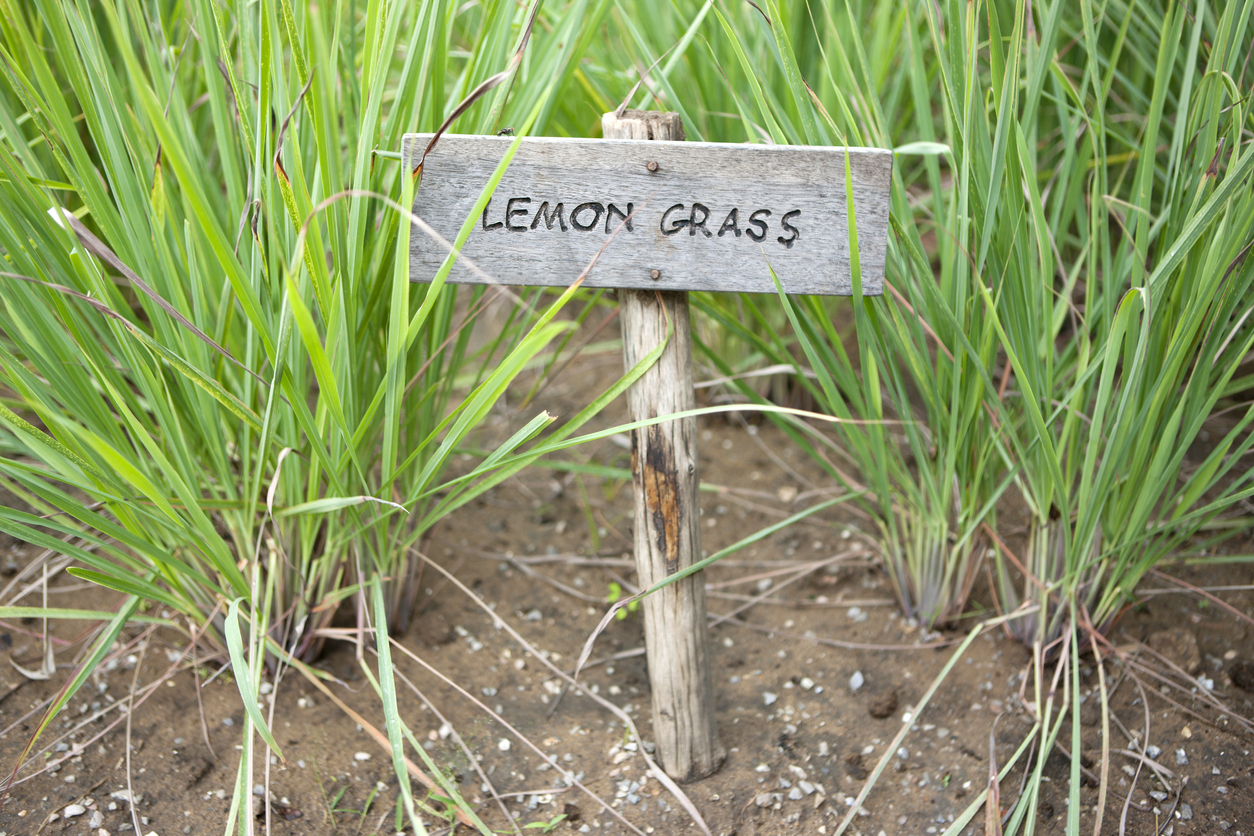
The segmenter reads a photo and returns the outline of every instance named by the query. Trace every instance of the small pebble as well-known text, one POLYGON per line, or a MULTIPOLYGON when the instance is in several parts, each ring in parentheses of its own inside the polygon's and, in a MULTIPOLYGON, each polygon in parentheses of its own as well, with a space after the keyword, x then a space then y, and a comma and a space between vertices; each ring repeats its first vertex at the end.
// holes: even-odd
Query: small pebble
POLYGON ((510 750, 512 744, 509 739, 501 738, 498 743, 497 747, 500 751, 505 752, 510 750))
POLYGON ((757 582, 756 588, 759 593, 763 593, 769 590, 773 584, 773 579, 769 578, 764 578, 757 582))
POLYGON ((1146 748, 1146 752, 1150 758, 1154 759, 1158 758, 1162 751, 1160 747, 1153 745, 1151 745, 1146 748))
POLYGON ((532 609, 525 614, 524 618, 526 621, 537 622, 541 621, 543 618, 542 612, 538 609, 532 609))
POLYGON ((805 690, 811 690, 814 686, 814 682, 811 678, 807 677, 803 677, 800 682, 800 686, 805 690))
POLYGON ((273 685, 268 682, 262 682, 259 687, 260 695, 267 695, 273 692, 273 685))
POLYGON ((755 768, 755 772, 762 774, 770 773, 770 766, 766 763, 759 763, 755 768))
POLYGON ((777 699, 777 694, 768 691, 763 693, 764 702, 767 707, 775 703, 777 699))
POLYGON ((366 752, 358 751, 354 756, 355 760, 362 762, 368 761, 371 759, 371 755, 366 752))
POLYGON ((71 818, 83 815, 86 811, 86 808, 80 804, 71 804, 63 809, 62 813, 65 818, 71 818))
POLYGON ((1181 732, 1181 736, 1189 740, 1192 736, 1192 732, 1190 727, 1186 725, 1182 728, 1181 732))
POLYGON ((865 680, 864 676, 861 671, 855 671, 855 673, 851 676, 849 684, 851 691, 856 692, 863 687, 865 680))
POLYGON ((788 798, 791 800, 800 800, 805 795, 799 787, 792 787, 788 794, 788 798))
POLYGON ((769 807, 772 802, 770 793, 759 793, 755 798, 755 803, 757 807, 764 808, 769 807))
POLYGON ((1189 762, 1185 750, 1182 748, 1178 748, 1175 753, 1177 765, 1187 765, 1189 762))

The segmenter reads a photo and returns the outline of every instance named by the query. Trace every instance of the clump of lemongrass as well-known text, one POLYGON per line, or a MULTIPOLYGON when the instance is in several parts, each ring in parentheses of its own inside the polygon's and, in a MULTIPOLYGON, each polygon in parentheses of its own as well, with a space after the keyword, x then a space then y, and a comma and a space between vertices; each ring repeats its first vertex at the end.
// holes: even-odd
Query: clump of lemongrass
MULTIPOLYGON (((1183 458, 1221 402, 1236 393, 1235 375, 1254 342, 1245 323, 1254 299, 1254 266, 1244 257, 1254 230, 1254 149, 1241 147, 1238 137, 1252 126, 1235 90, 1210 80, 1237 74, 1248 17, 1233 6, 1217 13, 1214 31, 1179 7, 1155 18, 1156 41, 1112 55, 1093 29, 1094 7, 1082 2, 1077 15, 1052 15, 1032 34, 1024 7, 1017 10, 1009 38, 994 36, 993 67, 1005 67, 1004 76, 972 77, 975 40, 947 50, 937 41, 942 89, 970 89, 1000 99, 995 121, 988 122, 988 147, 1002 151, 981 179, 991 186, 973 221, 990 236, 973 247, 981 303, 991 317, 1005 358, 996 393, 985 401, 998 410, 1000 450, 1030 513, 1026 551, 1016 557, 1000 542, 998 568, 1002 609, 1025 614, 1009 623, 1035 650, 1035 697, 1038 743, 1028 791, 1015 804, 1005 832, 1015 832, 1035 815, 1043 765, 1069 724, 1072 753, 1082 745, 1079 712, 1063 713, 1078 695, 1081 655, 1090 648, 1099 661, 1117 651, 1104 637, 1131 600, 1140 578, 1251 493, 1250 471, 1240 465, 1254 441, 1249 431, 1254 409, 1239 403, 1235 422, 1197 468, 1183 458), (1041 89, 1059 82, 1051 70, 1059 43, 1069 42, 1066 76, 1084 79, 1081 96, 1055 95, 1045 107, 1041 89), (1143 78, 1150 98, 1128 97, 1121 76, 1143 78), (1009 579, 1013 568, 1024 574, 1024 593, 1016 595, 1009 579), (1172 102, 1180 116, 1170 123, 1162 117, 1172 102), (1140 149, 1131 160, 1118 156, 1126 146, 1140 149)), ((1068 833, 1079 828, 1080 759, 1072 758, 1068 833)), ((984 20, 971 16, 960 30, 947 18, 944 31, 979 32, 984 20)), ((1130 25, 1142 11, 1120 6, 1121 25, 1130 25)), ((931 9, 933 34, 942 23, 931 9)))
MULTIPOLYGON (((401 626, 416 594, 410 552, 436 521, 490 483, 491 459, 450 481, 442 475, 452 448, 474 431, 518 370, 570 326, 553 319, 571 293, 523 317, 472 391, 453 394, 460 370, 471 361, 453 287, 412 284, 407 257, 414 178, 394 160, 405 132, 438 128, 457 101, 496 73, 503 84, 471 104, 454 128, 481 133, 509 123, 519 130, 579 131, 585 118, 563 97, 599 12, 581 0, 549 5, 535 28, 536 2, 520 21, 512 5, 442 2, 375 6, 276 3, 221 5, 199 0, 159 20, 135 5, 13 4, 0 37, 6 55, 0 100, 0 241, 6 260, 0 296, 0 445, 0 473, 28 496, 36 514, 0 509, 5 532, 75 559, 73 573, 128 596, 39 727, 47 726, 145 599, 208 625, 201 641, 233 665, 249 715, 240 784, 247 800, 254 729, 281 755, 254 707, 265 660, 314 655, 337 605, 351 597, 364 602, 371 579, 382 578, 388 619, 401 626)), ((494 455, 512 453, 552 420, 539 408, 494 455)))

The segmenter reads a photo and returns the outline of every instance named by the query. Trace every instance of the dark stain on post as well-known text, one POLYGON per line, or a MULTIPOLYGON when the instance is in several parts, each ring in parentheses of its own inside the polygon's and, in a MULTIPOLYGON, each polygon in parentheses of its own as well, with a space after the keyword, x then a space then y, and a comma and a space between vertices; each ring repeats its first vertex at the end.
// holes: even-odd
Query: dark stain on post
POLYGON ((632 473, 645 498, 647 508, 652 517, 651 523, 657 549, 664 556, 667 577, 678 571, 681 516, 678 504, 679 484, 673 451, 658 426, 647 427, 644 462, 642 468, 638 447, 638 431, 632 433, 632 473))

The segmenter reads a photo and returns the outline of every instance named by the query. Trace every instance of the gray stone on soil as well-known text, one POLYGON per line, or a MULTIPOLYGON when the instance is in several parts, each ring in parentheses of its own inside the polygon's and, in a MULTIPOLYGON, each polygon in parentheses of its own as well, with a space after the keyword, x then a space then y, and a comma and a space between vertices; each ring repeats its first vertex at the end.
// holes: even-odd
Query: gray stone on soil
POLYGON ((1178 748, 1175 753, 1177 765, 1188 765, 1189 762, 1185 750, 1182 748, 1178 748))
POLYGON ((1188 803, 1181 803, 1177 810, 1182 821, 1188 821, 1193 819, 1193 811, 1191 807, 1188 803))
POLYGON ((755 798, 755 805, 761 808, 769 807, 772 804, 771 793, 759 793, 755 798))
POLYGON ((803 798, 803 794, 802 790, 798 787, 792 787, 788 795, 789 800, 799 800, 803 798))

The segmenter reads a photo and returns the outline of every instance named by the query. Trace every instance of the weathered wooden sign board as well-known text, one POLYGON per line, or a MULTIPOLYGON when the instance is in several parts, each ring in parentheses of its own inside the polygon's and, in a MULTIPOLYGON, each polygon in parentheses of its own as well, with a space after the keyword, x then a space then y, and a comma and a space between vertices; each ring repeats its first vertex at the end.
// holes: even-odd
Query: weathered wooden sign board
MULTIPOLYGON (((463 250, 488 276, 506 285, 568 286, 621 226, 584 283, 587 287, 776 293, 769 270, 773 268, 787 294, 852 295, 844 148, 723 144, 696 142, 544 138, 525 138, 463 250)), ((513 139, 508 137, 444 135, 426 158, 414 211, 451 242, 513 139)), ((848 149, 864 295, 881 294, 888 224, 892 151, 878 149, 848 149)), ((418 281, 434 275, 448 252, 425 234, 412 235, 412 274, 418 281)), ((421 155, 431 135, 406 136, 405 158, 421 155)), ((458 264, 447 280, 456 283, 483 283, 483 278, 458 264)))
MULTIPOLYGON (((852 295, 845 165, 850 166, 863 294, 882 293, 888 222, 892 153, 884 150, 686 143, 678 114, 622 110, 604 115, 602 140, 525 138, 462 251, 485 275, 502 284, 568 286, 600 255, 584 285, 618 289, 625 366, 630 369, 665 342, 664 351, 626 393, 632 422, 687 412, 695 407, 687 290, 775 293, 772 268, 786 293, 852 295)), ((716 772, 727 755, 717 731, 710 667, 704 578, 697 572, 643 599, 654 739, 665 772, 683 782, 716 772)), ((633 529, 638 588, 645 590, 702 558, 696 421, 692 415, 632 430, 632 468, 636 508, 633 529)), ((447 240, 452 242, 512 141, 510 137, 444 136, 426 159, 414 211, 447 240)), ((421 282, 434 276, 448 254, 444 246, 415 230, 411 240, 411 275, 421 282)), ((403 151, 410 163, 427 147, 431 135, 407 135, 403 151)), ((484 275, 455 264, 448 281, 483 284, 484 275)))

